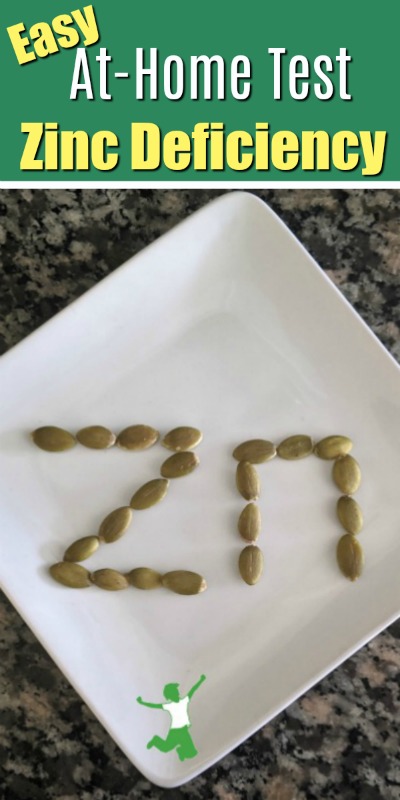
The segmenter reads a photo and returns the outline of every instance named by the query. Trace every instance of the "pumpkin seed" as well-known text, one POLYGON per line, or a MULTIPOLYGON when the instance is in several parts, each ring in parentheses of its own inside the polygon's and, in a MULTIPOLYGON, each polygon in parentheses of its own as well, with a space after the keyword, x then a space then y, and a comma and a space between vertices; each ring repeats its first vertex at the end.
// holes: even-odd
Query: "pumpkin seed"
POLYGON ((262 551, 255 545, 247 545, 241 552, 239 558, 239 569, 242 579, 249 585, 255 585, 259 580, 263 571, 264 561, 262 551))
POLYGON ((72 448, 76 443, 76 439, 72 434, 65 430, 56 426, 43 426, 32 432, 31 437, 36 445, 43 450, 50 452, 58 452, 65 451, 72 448))
POLYGON ((80 444, 88 448, 95 449, 107 449, 114 445, 117 437, 107 428, 99 425, 93 425, 95 426, 90 426, 80 429, 76 435, 76 437, 80 444))
POLYGON ((176 478, 184 476, 192 472, 196 468, 199 463, 199 459, 195 453, 183 451, 185 452, 176 453, 168 458, 161 466, 161 475, 165 478, 176 478))
POLYGON ((88 570, 78 564, 62 561, 50 566, 49 571, 54 580, 70 588, 84 588, 91 585, 90 574, 88 570))
POLYGON ((199 574, 191 571, 183 570, 175 570, 167 573, 162 576, 162 585, 166 588, 176 593, 184 595, 193 595, 203 592, 207 587, 206 580, 199 574))
POLYGON ((244 442, 236 447, 233 452, 233 457, 238 461, 246 461, 256 465, 270 460, 276 456, 276 447, 272 442, 261 439, 252 439, 244 442))
POLYGON ((357 579, 361 575, 364 561, 363 552, 362 548, 358 540, 354 535, 346 534, 340 538, 337 547, 337 561, 340 569, 346 577, 353 581, 357 579))
POLYGON ((126 576, 114 569, 104 568, 105 569, 100 569, 92 573, 91 580, 97 587, 110 591, 115 591, 127 588, 129 584, 126 576))
POLYGON ((335 459, 341 456, 347 455, 353 447, 353 443, 351 439, 345 436, 337 435, 332 435, 327 437, 326 437, 317 443, 314 448, 315 454, 322 459, 328 460, 335 459))
POLYGON ((240 493, 246 500, 251 501, 258 499, 260 492, 260 482, 258 474, 254 466, 250 462, 242 461, 237 465, 236 476, 236 482, 237 488, 240 493))
POLYGON ((87 536, 79 539, 69 546, 64 555, 64 561, 72 562, 83 561, 88 558, 98 549, 100 542, 99 538, 96 536, 87 536))
POLYGON ((125 506, 116 509, 108 515, 102 522, 99 528, 98 537, 105 542, 110 543, 119 539, 125 532, 131 523, 132 517, 132 510, 129 506, 125 506))
POLYGON ((313 446, 311 438, 306 435, 294 435, 283 440, 279 445, 277 449, 278 456, 287 460, 297 460, 306 457, 312 453, 313 446))
POLYGON ((253 542, 256 541, 259 535, 261 526, 261 515, 259 507, 253 503, 249 503, 242 511, 239 517, 238 524, 238 529, 240 534, 245 540, 253 542))
POLYGON ((142 450, 147 449, 155 444, 159 437, 159 432, 150 426, 144 425, 134 425, 126 428, 118 435, 116 443, 120 448, 128 450, 142 450))
POLYGON ((163 439, 162 444, 166 448, 177 452, 190 450, 196 447, 202 440, 203 436, 200 430, 192 427, 182 426, 169 431, 163 439))
POLYGON ((161 586, 161 574, 151 568, 143 567, 132 569, 126 576, 128 582, 135 587, 144 590, 149 590, 161 586))
POLYGON ((151 480, 139 488, 131 498, 130 505, 134 510, 142 510, 147 509, 154 505, 163 499, 168 491, 169 481, 164 478, 151 480))
POLYGON ((361 471, 358 463, 350 454, 337 459, 333 466, 332 475, 333 479, 337 486, 343 494, 350 495, 356 492, 360 485, 361 481, 361 471))
POLYGON ((354 498, 347 496, 341 496, 337 502, 337 513, 340 523, 347 532, 354 535, 358 534, 362 530, 363 524, 363 515, 360 507, 354 498))

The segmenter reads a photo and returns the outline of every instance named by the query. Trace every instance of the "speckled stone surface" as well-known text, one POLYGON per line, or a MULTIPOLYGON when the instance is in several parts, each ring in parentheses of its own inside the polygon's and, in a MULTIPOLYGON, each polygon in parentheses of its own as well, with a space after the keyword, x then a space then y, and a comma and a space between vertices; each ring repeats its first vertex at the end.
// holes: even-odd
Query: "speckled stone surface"
MULTIPOLYGON (((394 624, 244 744, 204 774, 180 789, 162 790, 152 785, 135 770, 63 677, 4 596, 0 604, 0 799, 7 800, 135 800, 142 798, 218 800, 400 800, 400 621, 394 624)), ((9 190, 0 191, 0 354, 5 351, 135 253, 221 192, 209 190, 9 190)), ((399 312, 400 274, 400 191, 262 190, 256 192, 276 210, 391 352, 400 361, 399 312)))

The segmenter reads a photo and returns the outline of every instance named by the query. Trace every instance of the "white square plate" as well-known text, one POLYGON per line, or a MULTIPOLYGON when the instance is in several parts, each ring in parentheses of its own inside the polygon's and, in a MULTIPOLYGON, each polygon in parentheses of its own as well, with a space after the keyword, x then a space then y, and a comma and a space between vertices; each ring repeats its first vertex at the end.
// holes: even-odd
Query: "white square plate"
POLYGON ((400 612, 400 553, 398 480, 400 472, 400 373, 397 365, 276 215, 252 195, 234 192, 215 201, 136 256, 1 359, 0 474, 2 542, 0 576, 5 592, 62 670, 132 762, 154 783, 170 788, 191 779, 237 745, 397 617, 400 612), (209 589, 199 596, 183 597, 164 590, 107 593, 99 589, 71 590, 54 583, 46 571, 74 539, 97 531, 100 520, 112 509, 128 503, 135 488, 156 475, 167 452, 159 445, 144 453, 91 451, 79 446, 66 453, 50 454, 33 447, 27 432, 43 424, 58 424, 72 431, 89 424, 105 424, 115 431, 143 421, 165 432, 181 423, 202 428, 201 465, 191 476, 172 483, 165 501, 147 512, 135 512, 131 528, 118 543, 102 546, 87 565, 127 569, 146 564, 162 571, 185 567, 205 574, 209 589), (361 539, 366 559, 364 576, 353 584, 340 575, 334 556, 341 531, 334 512, 338 492, 331 479, 331 464, 313 457, 299 462, 273 461, 260 467, 263 528, 259 541, 265 557, 265 573, 259 584, 250 588, 238 577, 237 562, 242 543, 236 530, 237 517, 244 504, 235 489, 233 447, 245 438, 262 437, 276 441, 302 431, 317 439, 334 432, 352 436, 364 479, 357 496, 366 517, 361 539), (168 713, 139 706, 135 696, 161 703, 164 684, 177 681, 185 694, 203 672, 208 678, 191 700, 191 731, 199 756, 180 763, 177 754, 145 749, 148 739, 168 732, 168 713))

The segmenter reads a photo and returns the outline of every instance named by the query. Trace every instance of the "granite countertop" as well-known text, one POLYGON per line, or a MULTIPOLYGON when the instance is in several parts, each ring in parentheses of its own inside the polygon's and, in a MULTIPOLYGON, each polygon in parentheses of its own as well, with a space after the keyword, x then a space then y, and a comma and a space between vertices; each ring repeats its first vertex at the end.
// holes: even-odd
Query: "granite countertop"
MULTIPOLYGON (((4 596, 0 600, 1 633, 0 676, 0 800, 117 800, 198 798, 206 800, 322 800, 400 800, 400 620, 390 627, 241 746, 201 776, 179 789, 165 790, 155 787, 136 771, 68 683, 4 596)), ((221 192, 212 190, 102 190, 2 190, 0 196, 0 354, 8 349, 146 245, 221 192)), ((400 260, 400 191, 379 190, 307 190, 260 190, 255 192, 276 210, 395 357, 400 360, 399 312, 400 260)))

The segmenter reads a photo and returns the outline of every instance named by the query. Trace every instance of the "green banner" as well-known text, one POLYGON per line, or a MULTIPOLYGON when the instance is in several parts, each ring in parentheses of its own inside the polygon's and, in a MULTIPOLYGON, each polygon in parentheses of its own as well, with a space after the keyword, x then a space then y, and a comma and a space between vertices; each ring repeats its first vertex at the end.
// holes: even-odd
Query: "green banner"
POLYGON ((397 37, 400 20, 400 7, 393 3, 305 2, 232 2, 203 0, 199 3, 113 3, 97 0, 91 5, 75 6, 61 0, 23 0, 14 4, 6 2, 0 13, 3 112, 0 133, 0 181, 151 181, 261 181, 316 181, 375 182, 400 181, 400 119, 394 91, 398 75, 397 37))

